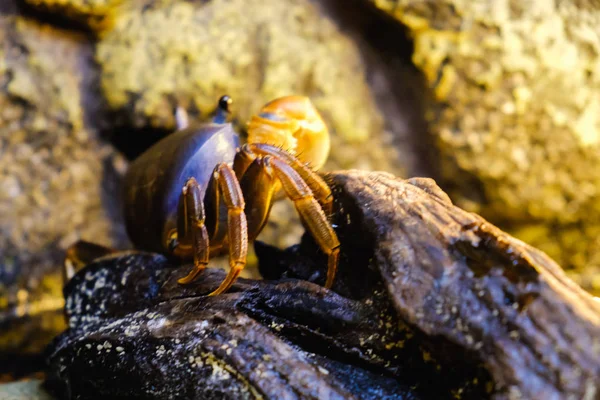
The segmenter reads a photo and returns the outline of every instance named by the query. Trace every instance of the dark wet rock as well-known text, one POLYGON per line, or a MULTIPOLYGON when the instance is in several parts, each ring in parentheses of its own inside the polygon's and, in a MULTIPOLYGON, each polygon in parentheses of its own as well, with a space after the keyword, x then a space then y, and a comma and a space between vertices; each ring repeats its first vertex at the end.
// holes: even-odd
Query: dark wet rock
POLYGON ((329 175, 336 197, 335 225, 343 246, 339 274, 332 290, 323 289, 325 259, 307 235, 300 244, 284 251, 259 243, 256 247, 265 281, 238 280, 229 293, 215 297, 204 297, 223 280, 223 272, 209 268, 190 286, 181 286, 175 281, 186 274, 190 266, 174 266, 161 255, 135 252, 100 258, 79 272, 65 288, 66 310, 70 328, 53 343, 48 352, 48 386, 56 393, 69 393, 78 399, 93 395, 166 398, 167 394, 203 397, 250 397, 261 394, 267 397, 342 398, 452 398, 504 398, 513 396, 554 398, 595 396, 600 375, 600 304, 571 281, 546 255, 507 235, 478 216, 454 207, 445 194, 429 179, 399 180, 388 174, 352 171, 329 175))
POLYGON ((362 326, 366 332, 372 333, 372 327, 366 318, 371 314, 362 303, 343 298, 312 283, 297 281, 275 283, 239 280, 230 293, 212 298, 202 297, 223 279, 223 272, 216 270, 207 270, 197 282, 187 287, 181 287, 175 280, 185 275, 188 266, 173 268, 164 257, 152 254, 132 253, 98 261, 82 270, 65 288, 67 313, 70 329, 55 342, 49 355, 50 369, 48 385, 57 393, 69 393, 77 399, 89 396, 166 398, 170 395, 192 398, 254 398, 261 395, 271 398, 414 398, 410 391, 390 376, 348 364, 329 356, 337 348, 327 349, 321 336, 328 336, 327 331, 343 331, 351 327, 362 326), (300 348, 284 338, 295 334, 316 342, 323 355, 300 348), (320 321, 326 333, 319 332, 306 325, 309 320, 320 321), (284 307, 281 303, 294 299, 284 307))

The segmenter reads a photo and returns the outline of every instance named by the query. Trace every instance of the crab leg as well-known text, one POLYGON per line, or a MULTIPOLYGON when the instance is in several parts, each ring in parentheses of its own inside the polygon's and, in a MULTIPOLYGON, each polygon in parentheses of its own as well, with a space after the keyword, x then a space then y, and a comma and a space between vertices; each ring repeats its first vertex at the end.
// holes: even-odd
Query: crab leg
POLYGON ((65 283, 74 276, 76 272, 80 270, 95 259, 114 253, 116 250, 100 245, 85 241, 79 240, 67 249, 63 267, 63 278, 65 283))
POLYGON ((205 216, 201 192, 199 185, 194 178, 190 178, 186 183, 182 191, 179 204, 177 227, 179 242, 178 247, 189 246, 190 241, 193 249, 194 263, 194 269, 185 277, 178 280, 179 283, 186 284, 194 280, 201 271, 206 268, 209 261, 209 239, 205 223, 205 216))
POLYGON ((336 234, 331 226, 319 204, 315 199, 309 187, 295 169, 284 161, 275 157, 267 156, 262 159, 267 170, 272 170, 274 175, 280 182, 288 198, 292 200, 300 216, 307 227, 324 253, 328 255, 328 265, 327 276, 325 287, 331 288, 337 270, 340 244, 336 234))
POLYGON ((328 217, 332 212, 332 204, 333 198, 331 190, 325 181, 319 175, 288 152, 278 147, 266 144, 258 143, 253 143, 242 147, 242 152, 247 151, 264 156, 269 155, 282 160, 287 164, 292 167, 295 171, 309 187, 315 198, 319 203, 328 217))
POLYGON ((229 165, 222 163, 217 166, 214 173, 213 178, 218 184, 219 188, 228 211, 227 220, 227 227, 228 231, 227 235, 229 246, 229 256, 230 270, 225 279, 217 289, 208 295, 212 296, 217 295, 229 289, 244 268, 246 261, 248 246, 248 233, 246 217, 244 213, 245 204, 239 182, 233 170, 229 165))
POLYGON ((248 236, 250 242, 254 241, 263 228, 267 221, 272 207, 274 194, 276 187, 274 184, 277 180, 267 170, 263 158, 256 158, 248 168, 240 181, 242 192, 246 201, 245 213, 248 220, 248 236))

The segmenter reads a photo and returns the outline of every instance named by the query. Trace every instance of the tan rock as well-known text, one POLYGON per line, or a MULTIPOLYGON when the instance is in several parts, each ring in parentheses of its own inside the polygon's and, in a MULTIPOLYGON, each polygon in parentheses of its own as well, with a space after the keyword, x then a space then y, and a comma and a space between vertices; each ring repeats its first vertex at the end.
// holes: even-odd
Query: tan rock
POLYGON ((408 28, 416 46, 412 60, 423 73, 436 99, 429 107, 429 116, 442 158, 441 173, 450 192, 459 205, 524 234, 522 238, 546 251, 563 265, 597 269, 600 256, 600 242, 585 233, 600 225, 600 23, 600 7, 595 2, 490 0, 483 1, 451 0, 428 2, 417 0, 371 0, 373 4, 390 14, 408 28), (530 235, 540 230, 525 230, 530 223, 543 224, 546 232, 540 236, 530 235))
MULTIPOLYGON (((83 37, 20 17, 4 15, 0 18, 0 321, 9 316, 35 315, 60 309, 62 305, 62 280, 60 274, 65 248, 79 237, 108 245, 126 244, 122 228, 112 220, 117 207, 108 194, 115 191, 116 180, 114 166, 118 161, 114 149, 100 141, 89 120, 97 107, 84 93, 91 90, 90 79, 94 71, 91 45, 83 37)), ((0 350, 17 350, 20 345, 30 342, 27 351, 39 351, 45 343, 33 342, 29 327, 13 331, 5 331, 0 337, 0 350)), ((49 337, 62 327, 62 319, 51 318, 44 328, 49 337)))

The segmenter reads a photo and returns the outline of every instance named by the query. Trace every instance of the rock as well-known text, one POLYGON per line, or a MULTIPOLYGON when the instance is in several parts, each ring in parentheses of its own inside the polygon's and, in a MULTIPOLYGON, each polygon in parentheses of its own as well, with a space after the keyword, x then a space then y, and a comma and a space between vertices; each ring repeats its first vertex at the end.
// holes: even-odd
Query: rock
POLYGON ((479 213, 497 223, 522 239, 546 251, 566 267, 577 267, 582 275, 579 281, 600 294, 600 242, 596 239, 600 224, 600 93, 600 37, 598 27, 600 9, 595 2, 564 1, 557 3, 540 0, 525 3, 511 0, 495 1, 444 0, 440 2, 423 2, 419 0, 370 0, 376 7, 386 12, 405 26, 414 40, 413 62, 423 73, 432 92, 428 110, 432 130, 441 154, 441 183, 460 206, 479 213))
POLYGON ((45 392, 41 386, 42 382, 39 380, 32 380, 28 381, 6 384, 0 384, 0 399, 5 400, 52 400, 52 397, 45 392))
POLYGON ((113 18, 118 12, 118 10, 123 3, 121 0, 21 0, 24 4, 37 10, 44 12, 56 13, 69 18, 86 27, 96 31, 100 31, 109 27, 113 18))
POLYGON ((330 331, 342 333, 345 328, 355 326, 369 331, 369 325, 360 324, 367 315, 364 305, 322 290, 318 285, 299 282, 270 283, 240 279, 230 293, 210 298, 200 295, 224 278, 220 270, 207 270, 199 282, 187 287, 179 286, 175 280, 183 276, 189 266, 174 268, 160 255, 134 253, 101 259, 81 270, 65 288, 67 313, 70 329, 55 341, 49 352, 48 388, 59 397, 67 393, 78 398, 93 398, 97 396, 160 399, 175 396, 187 398, 286 398, 290 396, 306 398, 414 399, 412 391, 387 376, 341 362, 328 356, 322 334, 299 323, 314 317, 330 331), (314 341, 313 349, 302 349, 284 339, 295 334, 314 341), (291 295, 295 302, 281 306, 291 295), (282 337, 277 332, 291 330, 282 337))
POLYGON ((0 137, 0 323, 3 327, 0 333, 0 355, 24 352, 31 353, 39 352, 51 337, 65 327, 57 311, 63 307, 61 268, 65 248, 80 237, 111 245, 126 245, 123 229, 112 220, 117 210, 113 194, 118 175, 114 167, 120 162, 114 150, 99 139, 93 125, 99 101, 89 101, 93 89, 92 81, 95 74, 91 44, 81 35, 59 29, 16 15, 7 9, 0 16, 0 137))
POLYGON ((104 94, 129 133, 138 136, 138 143, 154 135, 148 128, 169 129, 174 127, 173 105, 184 105, 195 118, 205 119, 215 109, 215 100, 225 92, 234 96, 239 121, 243 123, 267 101, 279 96, 293 93, 309 95, 323 113, 334 133, 331 168, 349 167, 398 171, 418 168, 419 160, 413 160, 416 143, 409 144, 408 131, 420 133, 424 128, 418 118, 420 114, 413 104, 420 88, 413 87, 417 77, 411 72, 403 54, 395 54, 403 44, 395 38, 391 40, 371 11, 357 4, 350 8, 331 0, 310 1, 294 0, 288 8, 275 1, 237 1, 184 2, 176 0, 138 0, 124 3, 117 0, 20 0, 37 10, 48 11, 69 18, 92 29, 99 40, 97 59, 106 72, 102 76, 104 94), (365 154, 357 144, 370 142, 371 152, 365 154), (394 147, 400 147, 403 154, 399 161, 394 147), (146 30, 145 22, 153 22, 154 30, 146 30), (382 114, 394 123, 383 122, 382 114), (394 140, 396 146, 388 146, 394 140))
POLYGON ((430 337, 456 344, 481 362, 492 378, 495 398, 592 398, 599 393, 600 369, 600 301, 588 294, 567 277, 559 266, 544 253, 503 232, 481 217, 454 206, 447 195, 432 180, 418 178, 407 180, 395 179, 392 175, 357 171, 335 174, 331 178, 336 198, 348 201, 342 206, 350 216, 349 228, 340 239, 343 247, 357 247, 359 242, 372 241, 374 247, 373 262, 381 273, 384 284, 401 319, 430 337), (354 238, 354 242, 345 242, 345 237, 354 238))
MULTIPOLYGON (((182 105, 198 118, 206 118, 215 110, 216 100, 226 91, 236 100, 234 110, 243 124, 269 100, 289 93, 308 95, 327 120, 333 133, 339 140, 333 144, 361 143, 381 137, 382 119, 365 80, 365 72, 356 45, 342 35, 331 20, 323 16, 310 1, 300 0, 284 3, 276 1, 233 1, 215 0, 210 2, 182 2, 176 1, 148 2, 142 11, 137 7, 121 10, 112 27, 103 33, 97 49, 96 58, 101 67, 103 93, 111 109, 121 113, 127 124, 135 127, 171 129, 175 126, 173 110, 176 105, 182 105)), ((355 161, 334 150, 331 162, 342 168, 355 161)), ((373 156, 371 163, 376 166, 379 160, 373 156)))
POLYGON ((326 260, 308 235, 299 245, 283 251, 264 244, 256 247, 265 281, 238 280, 227 294, 204 298, 224 278, 223 272, 208 268, 188 287, 176 283, 191 267, 171 265, 162 255, 132 252, 100 258, 79 271, 64 289, 69 329, 54 342, 48 351, 48 386, 57 394, 68 392, 75 396, 142 396, 160 399, 168 396, 236 398, 252 395, 253 391, 279 399, 292 391, 304 398, 452 398, 542 398, 595 397, 600 376, 600 303, 568 279, 549 257, 499 230, 479 216, 458 209, 431 179, 400 180, 388 174, 347 171, 328 175, 336 196, 334 222, 342 244, 339 272, 332 290, 323 289, 326 260))

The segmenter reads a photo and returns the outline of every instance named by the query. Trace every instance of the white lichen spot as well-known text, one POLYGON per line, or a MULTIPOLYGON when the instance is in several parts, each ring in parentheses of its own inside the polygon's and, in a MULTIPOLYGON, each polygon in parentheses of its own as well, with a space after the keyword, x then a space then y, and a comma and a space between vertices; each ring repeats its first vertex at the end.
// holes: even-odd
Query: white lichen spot
POLYGON ((469 335, 466 335, 465 339, 468 345, 473 345, 474 341, 473 337, 469 335))
POLYGON ((117 346, 116 349, 117 352, 122 353, 124 350, 124 348, 120 346, 117 346))
POLYGON ((142 317, 146 316, 147 312, 147 310, 140 310, 135 312, 132 317, 134 319, 141 319, 142 317))
POLYGON ((129 337, 135 336, 139 330, 139 326, 137 325, 133 325, 128 327, 127 327, 124 333, 125 333, 126 336, 131 336, 129 337))
POLYGON ((160 357, 166 353, 166 349, 165 349, 164 345, 162 345, 157 348, 156 355, 160 357))
POLYGON ((227 370, 223 368, 217 363, 213 363, 211 364, 212 370, 211 378, 217 380, 227 380, 231 378, 231 374, 227 370))
POLYGON ((95 291, 104 287, 106 283, 106 278, 102 275, 96 279, 93 291, 95 291))
POLYGON ((160 318, 156 318, 155 316, 150 316, 150 314, 147 315, 150 319, 147 324, 148 328, 149 329, 156 330, 165 327, 169 326, 172 324, 170 320, 164 317, 160 318))
POLYGON ((204 330, 209 326, 209 325, 208 321, 204 320, 196 324, 197 328, 198 328, 203 331, 204 330))
POLYGON ((126 269, 123 273, 121 279, 121 285, 124 286, 126 285, 127 281, 127 279, 130 273, 130 269, 126 269))
POLYGON ((281 324, 276 324, 275 322, 271 322, 270 326, 269 327, 277 331, 281 331, 282 328, 283 330, 283 325, 281 324))

